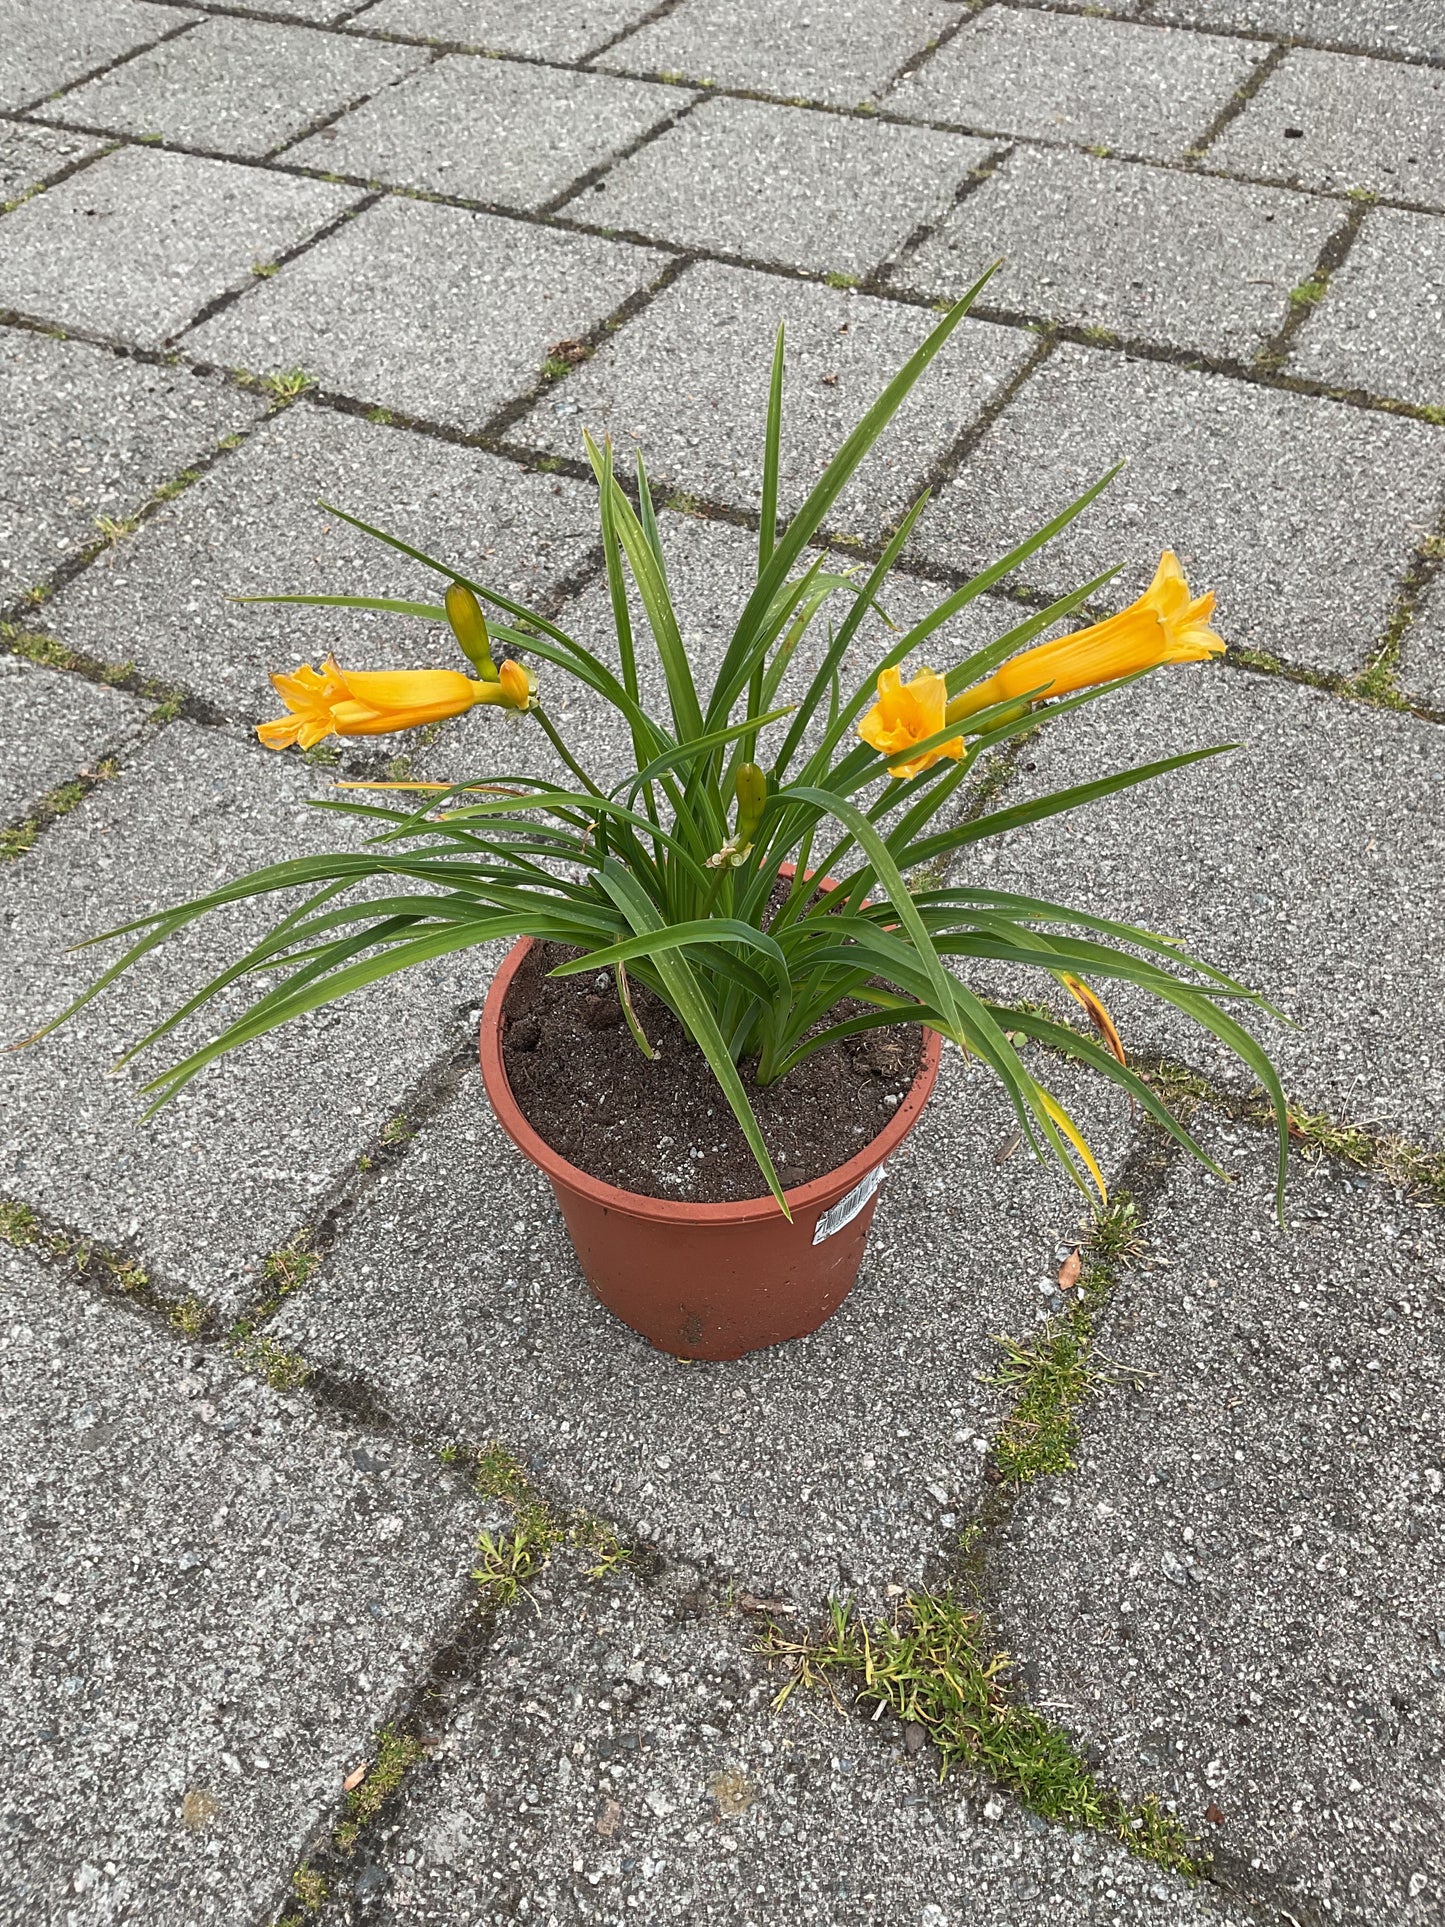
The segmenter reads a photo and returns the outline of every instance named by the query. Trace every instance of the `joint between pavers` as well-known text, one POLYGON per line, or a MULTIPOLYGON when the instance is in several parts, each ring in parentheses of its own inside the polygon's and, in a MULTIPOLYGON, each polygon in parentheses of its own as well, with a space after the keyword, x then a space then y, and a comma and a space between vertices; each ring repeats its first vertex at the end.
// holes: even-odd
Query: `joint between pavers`
POLYGON ((1203 160, 1212 146, 1232 122, 1238 118, 1285 58, 1286 50, 1283 44, 1275 43, 1263 60, 1257 64, 1196 140, 1189 143, 1186 150, 1187 158, 1196 161, 1203 160))
POLYGON ((630 159, 679 125, 701 105, 706 96, 700 92, 680 106, 677 111, 661 118, 633 141, 611 153, 602 161, 593 166, 539 206, 535 212, 544 217, 556 214, 568 203, 606 178, 614 168, 630 159))
POLYGON ((667 18, 683 4, 683 0, 660 0, 659 4, 635 20, 623 26, 585 54, 580 57, 579 66, 595 61, 629 38, 646 28, 667 18))
POLYGON ((14 117, 31 114, 97 79, 105 77, 158 47, 185 36, 203 24, 203 18, 191 18, 149 41, 127 49, 73 79, 48 94, 39 96, 9 111, 14 117))
MULTIPOLYGON (((361 107, 379 98, 392 89, 403 85, 425 69, 421 68, 411 72, 403 73, 371 90, 364 90, 338 107, 316 118, 299 131, 288 135, 265 153, 254 158, 261 166, 268 166, 280 159, 292 148, 318 135, 361 107)), ((433 54, 430 64, 434 66, 442 56, 433 54)), ((225 159, 235 158, 228 154, 225 159)))
MULTIPOLYGON (((1282 44, 1287 51, 1297 49, 1346 54, 1363 58, 1387 60, 1395 64, 1438 68, 1445 67, 1445 56, 1419 55, 1367 46, 1357 42, 1332 41, 1253 27, 1211 24, 1206 27, 1181 26, 1176 30, 1204 37, 1282 44)), ((1098 10, 1088 0, 994 0, 1014 11, 1056 13, 1077 16, 1094 16, 1098 10)), ((1137 24, 1174 25, 1157 19, 1158 0, 1143 0, 1134 16, 1109 16, 1137 24)))
MULTIPOLYGON (((107 141, 102 135, 102 145, 95 151, 63 164, 32 185, 11 201, 0 203, 0 218, 15 211, 50 188, 60 185, 117 151, 126 143, 118 137, 107 141)), ((21 121, 16 123, 24 128, 41 127, 54 131, 57 123, 21 121)))
POLYGON ((0 863, 14 862, 31 853, 47 831, 71 812, 95 789, 120 773, 121 757, 137 746, 144 725, 139 725, 114 749, 96 763, 93 769, 82 769, 16 814, 6 825, 0 827, 0 863))
POLYGON ((1290 292, 1288 309, 1280 328, 1257 353, 1256 361, 1262 368, 1282 370, 1291 355, 1297 336, 1315 309, 1326 298, 1332 276, 1346 261, 1360 230, 1365 211, 1364 203, 1353 201, 1341 225, 1326 237, 1309 276, 1290 292))
MULTIPOLYGON (((295 245, 282 251, 272 262, 263 265, 273 273, 304 255, 332 236, 350 221, 365 212, 383 197, 379 191, 365 192, 352 206, 343 210, 317 230, 295 245)), ((190 333, 239 301, 251 289, 249 285, 225 291, 206 304, 172 335, 166 338, 166 346, 172 346, 181 342, 190 333)))
POLYGON ((1017 143, 1008 140, 957 184, 950 205, 935 220, 918 223, 900 245, 868 272, 862 284, 866 292, 882 295, 902 294, 891 286, 892 277, 931 239, 946 225, 964 202, 994 178, 999 169, 1015 150, 1017 143))

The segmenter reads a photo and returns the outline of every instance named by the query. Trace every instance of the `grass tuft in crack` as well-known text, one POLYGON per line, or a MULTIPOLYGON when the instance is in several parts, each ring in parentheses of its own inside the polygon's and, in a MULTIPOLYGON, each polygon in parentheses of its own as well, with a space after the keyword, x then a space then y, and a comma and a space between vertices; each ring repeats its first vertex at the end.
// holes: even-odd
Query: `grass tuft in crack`
POLYGON ((374 1820, 387 1799, 399 1789, 407 1773, 425 1757, 425 1750, 417 1739, 387 1726, 378 1732, 376 1758, 360 1784, 347 1794, 346 1814, 335 1830, 334 1842, 344 1852, 349 1852, 366 1826, 374 1820))
MULTIPOLYGON (((477 1540, 478 1562, 471 1575, 492 1607, 500 1611, 514 1604, 558 1548, 565 1546, 590 1557, 589 1577, 603 1578, 632 1555, 613 1528, 585 1512, 558 1513, 536 1490, 522 1466, 501 1444, 493 1442, 476 1453, 475 1488, 480 1495, 499 1501, 512 1510, 511 1528, 504 1532, 481 1531, 477 1540)), ((461 1455, 458 1448, 447 1448, 442 1456, 452 1463, 461 1455)))
POLYGON ((907 1596, 891 1621, 864 1622, 850 1607, 834 1601, 826 1629, 804 1637, 774 1624, 766 1634, 762 1648, 791 1674, 773 1702, 779 1708, 799 1686, 828 1692, 840 1706, 847 1691, 855 1704, 889 1709, 901 1720, 920 1725, 940 1754, 940 1778, 956 1766, 979 1771, 1018 1796, 1025 1806, 1047 1820, 1097 1831, 1118 1839, 1136 1855, 1186 1875, 1201 1874, 1207 1863, 1175 1816, 1153 1796, 1131 1806, 1116 1789, 1101 1785, 1069 1736, 1019 1699, 1010 1679, 1010 1655, 994 1649, 985 1618, 950 1596, 922 1593, 907 1596))

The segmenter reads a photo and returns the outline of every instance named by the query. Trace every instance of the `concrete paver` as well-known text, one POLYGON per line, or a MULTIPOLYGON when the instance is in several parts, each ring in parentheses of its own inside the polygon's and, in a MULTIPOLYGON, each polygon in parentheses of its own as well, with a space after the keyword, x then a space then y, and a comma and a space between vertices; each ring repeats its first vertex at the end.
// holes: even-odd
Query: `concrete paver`
POLYGON ((379 0, 356 17, 359 28, 405 34, 487 50, 565 62, 580 61, 653 11, 649 0, 554 0, 544 9, 516 7, 511 0, 379 0))
MULTIPOLYGON (((983 1490, 984 1440, 1003 1411, 1002 1393, 982 1381, 1000 1359, 991 1333, 1029 1334, 1050 1292, 1057 1248, 1074 1240, 1084 1202, 1062 1174, 1019 1155, 994 1163, 1014 1115, 987 1076, 947 1048, 939 1086, 918 1128, 892 1161, 858 1286, 819 1333, 728 1366, 685 1364, 653 1349, 594 1301, 579 1273, 544 1179, 497 1135, 476 1075, 469 1075, 449 1110, 368 1197, 310 1292, 290 1299, 275 1329, 288 1349, 366 1386, 379 1405, 431 1436, 507 1440, 537 1475, 669 1556, 704 1565, 763 1595, 779 1589, 813 1605, 831 1591, 884 1607, 887 1583, 919 1583, 944 1539, 965 1521, 983 1490), (457 1183, 482 1160, 486 1185, 457 1183)), ((1093 1093, 1079 1099, 1068 1075, 1041 1063, 1038 1072, 1072 1111, 1106 1171, 1118 1171, 1130 1135, 1127 1105, 1093 1093)))
POLYGON ((106 574, 81 576, 46 609, 47 625, 74 647, 133 661, 151 673, 194 690, 226 713, 250 722, 280 712, 268 675, 334 652, 351 667, 464 666, 446 627, 356 611, 239 604, 236 595, 276 593, 374 595, 436 602, 445 585, 440 577, 318 508, 323 498, 475 573, 528 603, 542 599, 585 562, 597 541, 595 491, 568 478, 531 475, 488 455, 303 404, 264 424, 242 449, 149 521, 140 535, 120 548, 106 574))
POLYGON ((0 1404, 6 1438, 0 1509, 14 1554, 0 1589, 0 1619, 7 1649, 0 1905, 13 1921, 183 1920, 220 1926, 274 1907, 311 1830, 340 1805, 342 1778, 370 1752, 378 1713, 399 1699, 464 1609, 476 1508, 421 1451, 328 1426, 296 1396, 277 1393, 171 1332, 87 1296, 28 1255, 0 1247, 0 1404))
POLYGON ((1307 187, 1339 191, 1364 190, 1389 198, 1436 205, 1445 204, 1445 75, 1434 69, 1300 49, 1289 53, 1209 151, 1209 165, 1307 187))
POLYGON ((88 136, 18 123, 0 123, 0 208, 17 201, 55 174, 102 150, 105 142, 88 136))
POLYGON ((0 656, 0 822, 11 822, 58 785, 85 772, 139 733, 150 707, 115 690, 57 673, 12 656, 0 656))
MULTIPOLYGON (((1000 888, 1088 903, 1129 922, 1178 936, 1196 954, 1264 993, 1299 1026, 1293 1029, 1241 1012, 1277 1062, 1291 1101, 1438 1144, 1445 1074, 1436 1013, 1445 985, 1431 932, 1445 871, 1445 821, 1434 773, 1440 752, 1434 725, 1340 701, 1299 685, 1217 669, 1177 669, 1068 718, 1043 734, 1009 796, 1010 802, 1206 745, 1235 742, 1235 752, 1011 837, 984 866, 1000 888)), ((1219 1046, 1182 1018, 1121 991, 1117 999, 1126 1047, 1140 1054, 1152 1046, 1232 1081, 1250 1082, 1219 1046)))
POLYGON ((1174 547, 1193 577, 1218 591, 1220 624, 1230 641, 1311 667, 1350 674, 1364 667, 1383 634, 1415 546, 1434 528, 1445 470, 1445 434, 1435 427, 1181 368, 1062 345, 1032 377, 955 480, 925 511, 915 539, 918 555, 950 568, 982 567, 1043 524, 1122 458, 1129 466, 1100 500, 1026 567, 1031 586, 1057 595, 1122 562, 1125 571, 1101 598, 1105 606, 1121 606, 1147 586, 1162 546, 1174 547))
POLYGON ((451 56, 435 62, 405 85, 387 91, 286 153, 287 162, 493 204, 534 209, 564 194, 579 178, 683 109, 692 97, 685 91, 614 77, 470 56, 451 56), (484 140, 458 140, 458 127, 484 128, 484 140))
MULTIPOLYGON (((0 415, 6 427, 5 460, 0 465, 0 606, 14 603, 65 559, 101 540, 100 516, 117 524, 141 508, 152 492, 214 449, 221 436, 249 427, 259 412, 258 401, 222 383, 22 329, 0 330, 0 415)), ((42 620, 37 608, 24 612, 30 627, 42 620)))
POLYGON ((1324 381, 1437 408, 1445 404, 1445 218, 1382 208, 1368 212, 1345 264, 1332 276, 1328 293, 1297 338, 1289 364, 1292 371, 1324 381))
POLYGON ((905 76, 885 98, 888 108, 981 131, 1106 148, 1134 155, 1177 160, 1197 140, 1265 56, 1265 47, 1243 40, 1203 36, 1117 20, 987 6, 913 75, 905 76))
POLYGON ((133 136, 157 136, 175 144, 235 157, 257 158, 291 141, 320 119, 397 80, 427 59, 422 49, 319 33, 305 26, 215 16, 185 35, 146 52, 39 109, 40 117, 133 136))
POLYGON ((101 67, 182 28, 201 16, 170 7, 145 4, 145 0, 112 0, 104 7, 70 3, 37 8, 30 0, 4 0, 0 8, 0 110, 9 111, 29 106, 101 67))
POLYGON ((1207 28, 1231 29, 1266 35, 1284 35, 1349 51, 1435 57, 1445 54, 1445 11, 1436 0, 1155 0, 1154 18, 1207 28))
POLYGON ((143 148, 118 149, 5 217, 0 233, 0 304, 33 319, 102 334, 150 348, 166 346, 216 297, 245 286, 257 268, 305 241, 357 199, 355 191, 208 159, 143 148))
MULTIPOLYGON (((131 1247, 171 1296, 192 1291, 235 1308, 260 1296, 263 1258, 286 1240, 325 1189, 373 1139, 408 1091, 459 1040, 453 1014, 469 992, 450 972, 423 973, 401 992, 373 991, 348 1008, 321 1012, 298 1036, 266 1039, 213 1069, 150 1123, 141 1123, 141 1083, 213 1033, 193 1026, 117 1078, 104 1075, 120 1054, 259 936, 274 918, 254 909, 231 914, 156 952, 51 1038, 0 1058, 6 1130, 0 1148, 0 1188, 93 1236, 131 1247)), ((306 799, 332 789, 324 774, 216 732, 175 723, 61 821, 8 873, 4 949, 6 1041, 29 1035, 96 979, 105 962, 94 950, 71 954, 69 946, 152 909, 163 909, 266 863, 343 846, 350 832, 340 819, 311 811, 306 799)), ((222 1022, 242 1012, 250 993, 238 985, 214 1013, 222 1022)))
POLYGON ((767 1707, 781 1680, 755 1652, 754 1624, 686 1593, 687 1569, 671 1571, 651 1594, 628 1575, 601 1585, 556 1567, 535 1591, 537 1611, 509 1616, 507 1654, 488 1689, 464 1700, 436 1751, 433 1773, 410 1788, 391 1836, 323 1915, 324 1922, 475 1923, 475 1895, 489 1895, 492 1914, 595 1923, 624 1921, 812 1922, 821 1927, 966 1920, 974 1927, 1043 1927, 1062 1916, 1085 1927, 1241 1927, 1250 1916, 1213 1892, 1131 1859, 1117 1843, 1055 1830, 1002 1801, 986 1814, 977 1789, 957 1773, 941 1786, 927 1756, 908 1758, 891 1719, 875 1725, 796 1696, 776 1718, 767 1707))
POLYGON ((651 250, 510 222, 490 214, 387 198, 192 333, 187 343, 195 353, 235 366, 265 370, 303 368, 331 390, 441 424, 477 431, 504 403, 528 394, 553 344, 586 334, 660 273, 665 259, 651 250))
MULTIPOLYGON (((928 313, 844 291, 704 262, 690 269, 614 339, 544 398, 510 433, 523 446, 578 457, 583 429, 611 433, 627 467, 640 447, 651 475, 670 487, 750 508, 760 503, 762 443, 772 345, 780 321, 787 327, 788 367, 784 396, 780 504, 795 509, 854 423, 930 330, 928 313)), ((1029 336, 967 320, 909 398, 834 509, 833 528, 868 535, 906 508, 955 440, 1023 366, 1034 346, 1029 336)))
POLYGON ((863 0, 840 0, 823 11, 775 7, 766 0, 682 0, 679 6, 631 34, 601 58, 601 64, 639 73, 671 72, 687 78, 846 107, 856 106, 880 95, 905 64, 957 22, 957 9, 946 0, 903 0, 885 9, 863 0))
POLYGON ((1000 254, 1006 265, 988 293, 995 304, 1039 318, 1106 330, 1124 338, 1250 360, 1278 331, 1288 312, 1290 290, 1310 276, 1323 244, 1344 222, 1339 205, 1261 187, 1066 152, 1020 147, 894 273, 899 285, 942 297, 957 292, 1000 254))
POLYGON ((1208 1835, 1222 1885, 1259 1891, 1282 1917, 1427 1926, 1445 1906, 1445 1874, 1438 1825, 1445 1718, 1445 1572, 1441 1560, 1441 1414, 1445 1399, 1445 1256, 1437 1212, 1323 1163, 1294 1169, 1284 1232, 1273 1221, 1268 1145, 1253 1132, 1216 1129, 1211 1138, 1237 1182, 1228 1188, 1182 1165, 1151 1215, 1150 1241, 1162 1268, 1137 1267, 1106 1311, 1098 1340, 1121 1374, 1097 1399, 1077 1476, 1028 1494, 996 1559, 1003 1631, 1032 1686, 1102 1757, 1104 1773, 1138 1794, 1147 1786, 1177 1799, 1181 1818, 1208 1835))
POLYGON ((917 225, 934 223, 952 204, 956 189, 996 151, 987 144, 949 133, 723 97, 706 102, 673 130, 612 170, 596 191, 573 201, 567 212, 656 238, 817 271, 863 277, 901 245, 917 225), (740 197, 737 182, 746 173, 751 191, 740 197))
POLYGON ((1438 578, 1426 593, 1404 639, 1400 677, 1401 686, 1412 698, 1437 711, 1445 712, 1445 596, 1438 578))

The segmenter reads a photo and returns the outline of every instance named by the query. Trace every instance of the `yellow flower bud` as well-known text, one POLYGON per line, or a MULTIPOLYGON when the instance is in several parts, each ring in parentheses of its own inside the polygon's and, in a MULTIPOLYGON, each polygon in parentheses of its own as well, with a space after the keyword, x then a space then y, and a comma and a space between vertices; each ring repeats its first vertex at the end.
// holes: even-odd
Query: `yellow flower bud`
POLYGON ((444 599, 447 619, 460 648, 485 681, 497 681, 499 673, 492 659, 489 634, 480 603, 474 593, 462 583, 454 581, 447 588, 444 599))

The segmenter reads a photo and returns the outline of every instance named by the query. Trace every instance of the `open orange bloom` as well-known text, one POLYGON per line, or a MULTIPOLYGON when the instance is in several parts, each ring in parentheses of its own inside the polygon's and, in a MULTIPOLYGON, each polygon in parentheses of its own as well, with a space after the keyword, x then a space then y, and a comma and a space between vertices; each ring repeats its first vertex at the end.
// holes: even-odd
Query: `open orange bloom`
POLYGON ((363 736, 393 733, 454 717, 481 703, 524 711, 531 703, 533 684, 526 670, 515 661, 502 662, 496 682, 475 680, 453 670, 344 671, 329 657, 319 672, 304 664, 291 675, 275 674, 270 679, 290 713, 257 726, 258 737, 268 747, 281 750, 296 742, 305 750, 331 735, 363 736))
MULTIPOLYGON (((903 683, 897 666, 883 670, 878 679, 878 700, 859 722, 856 731, 865 744, 890 757, 908 749, 944 728, 947 697, 945 678, 930 669, 922 669, 908 684, 903 683)), ((946 758, 956 760, 963 754, 964 744, 961 735, 905 762, 891 764, 889 772, 892 777, 909 778, 946 758)))
POLYGON ((1098 624, 1020 653, 987 680, 947 703, 947 721, 957 721, 993 705, 1032 695, 1037 700, 1064 695, 1167 663, 1209 659, 1225 650, 1225 642, 1207 625, 1215 603, 1212 591, 1193 599, 1176 555, 1163 551, 1151 585, 1130 607, 1098 624))

